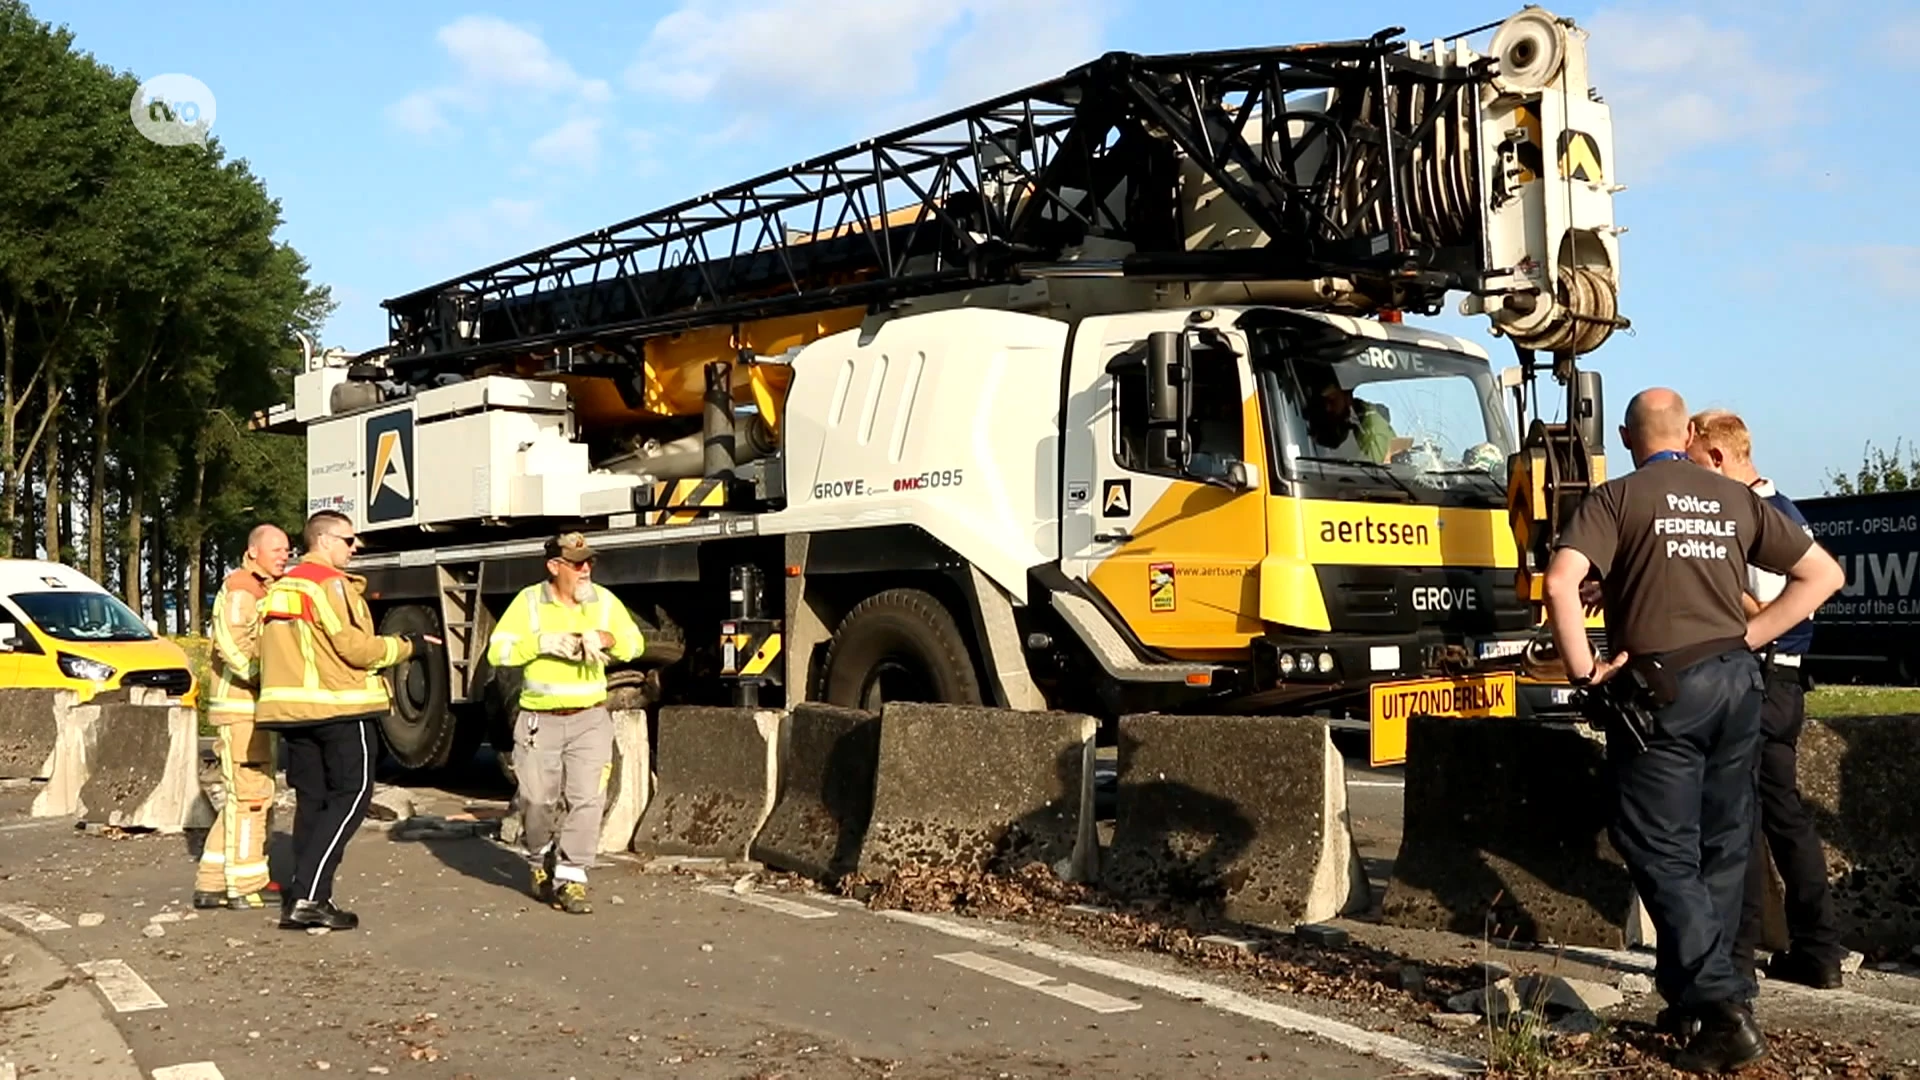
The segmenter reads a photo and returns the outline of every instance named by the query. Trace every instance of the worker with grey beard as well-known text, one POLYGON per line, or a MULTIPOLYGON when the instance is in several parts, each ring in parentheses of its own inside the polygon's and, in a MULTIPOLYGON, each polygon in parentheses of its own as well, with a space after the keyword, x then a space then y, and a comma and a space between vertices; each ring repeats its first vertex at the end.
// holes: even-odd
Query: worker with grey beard
POLYGON ((613 744, 613 722, 606 705, 608 661, 631 662, 643 653, 644 639, 632 615, 615 595, 590 580, 596 554, 579 532, 554 537, 546 546, 548 581, 522 589, 499 620, 489 640, 488 659, 495 668, 523 667, 513 742, 516 802, 523 819, 523 845, 530 867, 532 895, 561 911, 589 914, 586 869, 596 857, 613 744), (564 817, 557 807, 564 796, 564 817))

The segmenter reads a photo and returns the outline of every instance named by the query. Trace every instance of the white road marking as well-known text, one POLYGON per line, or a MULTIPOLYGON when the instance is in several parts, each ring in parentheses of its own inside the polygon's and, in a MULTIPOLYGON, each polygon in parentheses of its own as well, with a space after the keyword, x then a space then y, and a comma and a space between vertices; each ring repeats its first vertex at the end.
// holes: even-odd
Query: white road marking
POLYGON ((71 929, 70 925, 62 920, 27 906, 13 903, 0 903, 0 917, 4 917, 33 932, 44 932, 71 929))
POLYGON ((1377 1055, 1429 1076, 1464 1077, 1484 1070, 1483 1062, 1265 1001, 1195 979, 1150 970, 1107 959, 1082 955, 1040 943, 1021 940, 989 930, 968 926, 936 916, 900 911, 881 911, 881 916, 980 944, 1026 953, 1051 963, 1192 1000, 1220 1010, 1288 1030, 1319 1037, 1361 1053, 1377 1055))
POLYGON ((1367 788, 1404 789, 1405 785, 1404 781, 1381 781, 1353 780, 1347 780, 1347 786, 1351 788, 1367 788))
POLYGON ((155 1069, 152 1074, 152 1080, 226 1080, 219 1069, 213 1062, 196 1062, 155 1069))
POLYGON ((1040 992, 1100 1013, 1115 1013, 1136 1010, 1142 1007, 1138 1002, 1127 1001, 1078 984, 1057 982, 1053 977, 972 952, 937 955, 936 958, 1022 987, 1040 992))
MULTIPOLYGON (((1760 978, 1759 985, 1763 995, 1789 997, 1799 1004, 1830 1004, 1834 1006, 1873 1011, 1910 1020, 1920 1020, 1920 1005, 1846 989, 1820 990, 1778 980, 1760 978)), ((1531 946, 1510 951, 1555 951, 1568 959, 1597 966, 1653 974, 1657 968, 1654 956, 1646 952, 1585 947, 1569 947, 1562 949, 1545 946, 1531 946)))
POLYGON ((821 919, 834 917, 836 913, 777 897, 751 892, 737 893, 727 886, 701 886, 700 891, 713 895, 736 900, 802 919, 821 919))
POLYGON ((116 1011, 122 1013, 168 1007, 148 983, 121 959, 108 959, 77 964, 78 969, 92 977, 96 985, 116 1011))

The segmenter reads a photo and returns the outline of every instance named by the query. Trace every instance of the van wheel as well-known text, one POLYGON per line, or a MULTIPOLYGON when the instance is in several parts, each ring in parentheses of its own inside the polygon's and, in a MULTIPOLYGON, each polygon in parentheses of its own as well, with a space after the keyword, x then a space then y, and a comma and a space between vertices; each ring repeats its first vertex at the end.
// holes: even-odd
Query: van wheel
POLYGON ((883 591, 857 604, 835 630, 825 661, 825 699, 832 704, 878 711, 887 700, 974 705, 985 703, 967 643, 947 608, 929 593, 918 589, 899 588, 883 591))
MULTIPOLYGON (((444 645, 429 645, 385 674, 393 705, 380 724, 389 750, 402 767, 412 770, 442 767, 450 760, 459 720, 451 707, 444 645)), ((395 635, 413 633, 440 635, 439 618, 425 606, 411 605, 391 609, 381 621, 380 633, 395 635)))

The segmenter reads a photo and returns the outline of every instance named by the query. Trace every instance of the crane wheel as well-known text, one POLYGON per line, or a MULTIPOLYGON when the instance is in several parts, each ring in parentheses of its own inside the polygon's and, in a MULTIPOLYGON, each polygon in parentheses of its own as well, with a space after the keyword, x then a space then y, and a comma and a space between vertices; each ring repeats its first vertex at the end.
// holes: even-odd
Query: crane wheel
MULTIPOLYGON (((447 764, 454 748, 458 718, 450 703, 449 680, 444 645, 428 645, 424 650, 384 673, 392 703, 390 710, 381 719, 381 729, 388 750, 403 767, 412 770, 438 768, 447 764)), ((420 633, 441 635, 438 615, 421 604, 395 607, 382 618, 379 629, 382 634, 420 633)))
POLYGON ((835 630, 825 661, 825 699, 832 704, 878 711, 886 700, 973 705, 985 703, 968 643, 946 606, 925 590, 897 588, 880 592, 855 605, 835 630))

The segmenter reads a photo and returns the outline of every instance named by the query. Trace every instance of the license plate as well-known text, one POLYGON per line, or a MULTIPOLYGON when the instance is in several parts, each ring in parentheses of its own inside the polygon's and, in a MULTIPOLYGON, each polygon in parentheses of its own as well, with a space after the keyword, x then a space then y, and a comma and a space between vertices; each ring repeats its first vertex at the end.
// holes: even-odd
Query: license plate
POLYGON ((1416 715, 1451 718, 1516 717, 1517 683, 1514 673, 1502 672, 1483 675, 1417 680, 1377 684, 1369 689, 1370 764, 1375 767, 1405 763, 1409 720, 1416 715))
POLYGON ((1477 655, 1480 660, 1506 658, 1520 655, 1525 651, 1529 643, 1527 639, 1511 640, 1481 641, 1478 645, 1477 655))

